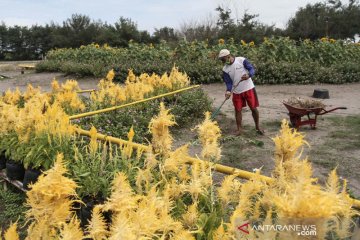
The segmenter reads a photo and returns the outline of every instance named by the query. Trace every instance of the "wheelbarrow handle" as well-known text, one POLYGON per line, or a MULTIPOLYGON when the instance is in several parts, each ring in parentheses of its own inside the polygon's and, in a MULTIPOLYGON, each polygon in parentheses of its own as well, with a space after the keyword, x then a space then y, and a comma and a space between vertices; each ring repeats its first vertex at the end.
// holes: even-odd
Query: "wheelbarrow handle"
POLYGON ((347 107, 336 107, 338 108, 334 108, 329 110, 321 109, 324 111, 320 113, 317 115, 322 115, 336 110, 341 109, 347 109, 347 107))

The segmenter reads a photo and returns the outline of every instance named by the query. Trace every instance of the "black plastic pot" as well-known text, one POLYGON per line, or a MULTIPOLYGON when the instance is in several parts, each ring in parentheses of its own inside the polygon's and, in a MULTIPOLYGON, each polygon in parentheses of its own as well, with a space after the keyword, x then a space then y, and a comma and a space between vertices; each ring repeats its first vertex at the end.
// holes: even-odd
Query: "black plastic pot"
MULTIPOLYGON (((86 196, 87 197, 83 197, 82 200, 85 204, 81 204, 78 213, 81 223, 81 227, 85 227, 89 222, 91 219, 92 213, 94 206, 98 204, 102 204, 104 201, 103 199, 86 196)), ((104 212, 103 215, 105 222, 109 223, 107 224, 111 223, 111 212, 104 212)))
POLYGON ((0 170, 1 170, 6 168, 6 158, 4 153, 2 152, 0 155, 0 170))
POLYGON ((24 177, 25 171, 25 170, 22 164, 18 162, 16 162, 12 160, 7 160, 6 163, 6 171, 7 177, 11 180, 18 180, 22 182, 24 177))
POLYGON ((81 227, 85 227, 89 222, 91 219, 92 210, 96 204, 96 200, 95 198, 86 196, 81 200, 83 201, 85 205, 81 204, 79 214, 80 219, 81 227))
POLYGON ((41 174, 41 171, 39 169, 35 169, 29 168, 25 170, 25 172, 23 182, 23 188, 27 190, 29 190, 29 185, 35 183, 41 174))

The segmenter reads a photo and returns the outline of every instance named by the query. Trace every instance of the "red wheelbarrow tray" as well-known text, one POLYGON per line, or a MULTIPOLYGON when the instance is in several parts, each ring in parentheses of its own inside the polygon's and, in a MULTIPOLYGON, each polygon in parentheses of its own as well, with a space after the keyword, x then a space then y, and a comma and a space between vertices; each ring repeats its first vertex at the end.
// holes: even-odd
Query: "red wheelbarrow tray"
POLYGON ((323 107, 311 108, 301 108, 295 107, 286 103, 284 101, 282 102, 288 110, 289 112, 290 121, 293 126, 294 127, 298 129, 300 126, 305 125, 310 125, 314 130, 316 126, 317 115, 321 115, 340 109, 348 109, 345 107, 337 107, 329 110, 325 110, 323 107), (302 121, 300 118, 304 116, 307 115, 308 119, 302 121), (309 116, 311 115, 316 115, 313 117, 309 116))

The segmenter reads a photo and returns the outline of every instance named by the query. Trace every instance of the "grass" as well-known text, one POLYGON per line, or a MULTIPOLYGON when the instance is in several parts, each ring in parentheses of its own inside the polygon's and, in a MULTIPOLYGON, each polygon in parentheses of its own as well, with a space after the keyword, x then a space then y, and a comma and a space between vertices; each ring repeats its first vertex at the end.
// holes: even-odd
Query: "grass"
MULTIPOLYGON (((304 146, 303 158, 307 157, 313 163, 314 170, 319 169, 319 171, 314 171, 315 177, 319 177, 322 181, 326 179, 331 170, 337 168, 338 175, 349 180, 349 187, 354 189, 352 196, 360 197, 360 191, 358 187, 360 178, 360 161, 359 157, 360 151, 360 115, 358 116, 349 116, 345 117, 339 116, 332 116, 326 117, 326 121, 322 122, 321 127, 315 130, 308 129, 305 127, 299 130, 305 131, 305 139, 310 142, 310 148, 304 146), (314 139, 315 135, 318 138, 314 139)), ((269 176, 272 171, 274 164, 273 158, 274 144, 271 138, 277 135, 281 127, 281 121, 270 121, 261 123, 266 132, 266 136, 257 136, 252 126, 245 126, 244 133, 241 137, 227 136, 223 137, 222 146, 222 164, 230 166, 244 170, 251 171, 255 168, 262 168, 262 174, 269 176), (253 144, 258 142, 262 142, 262 144, 253 144)), ((218 121, 222 129, 231 127, 234 123, 223 118, 218 121)))
POLYGON ((273 165, 274 164, 267 164, 271 157, 273 148, 271 139, 267 137, 257 135, 255 131, 252 126, 244 126, 244 131, 243 135, 239 136, 225 136, 221 139, 222 155, 222 164, 249 171, 253 171, 253 169, 262 166, 265 173, 269 172, 273 165))
POLYGON ((353 180, 356 185, 356 179, 360 179, 360 161, 359 157, 360 151, 360 116, 355 116, 339 117, 328 117, 329 124, 337 128, 327 128, 331 131, 324 137, 324 141, 317 146, 313 146, 310 151, 309 155, 313 163, 322 167, 330 171, 336 167, 339 175, 346 179, 350 179, 350 184, 353 180))
POLYGON ((26 196, 25 193, 21 192, 10 184, 8 184, 8 188, 6 191, 1 185, 0 192, 0 225, 2 230, 5 231, 14 222, 18 221, 18 233, 20 234, 20 238, 24 240, 25 234, 25 226, 24 228, 25 220, 25 211, 28 209, 24 205, 25 200, 26 196))
POLYGON ((316 148, 312 148, 311 155, 314 154, 320 158, 325 158, 321 156, 324 156, 332 158, 336 158, 340 161, 347 157, 351 151, 355 151, 360 149, 360 116, 349 116, 347 117, 334 117, 328 118, 330 124, 336 126, 336 130, 330 131, 326 137, 324 143, 316 148))

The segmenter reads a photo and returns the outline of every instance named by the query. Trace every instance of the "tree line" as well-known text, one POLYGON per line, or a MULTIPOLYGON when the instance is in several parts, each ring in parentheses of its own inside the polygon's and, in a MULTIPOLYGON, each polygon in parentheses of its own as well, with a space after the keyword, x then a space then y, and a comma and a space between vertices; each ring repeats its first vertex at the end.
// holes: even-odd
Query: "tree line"
POLYGON ((44 25, 34 25, 30 27, 22 26, 7 26, 3 21, 0 26, 0 60, 20 60, 41 59, 50 49, 59 48, 75 48, 92 43, 107 44, 113 47, 127 47, 130 40, 135 42, 148 44, 163 41, 176 45, 179 40, 198 41, 206 40, 211 44, 217 43, 218 39, 232 39, 236 42, 243 40, 247 42, 252 41, 256 43, 262 42, 264 37, 279 36, 288 36, 293 39, 317 39, 325 36, 336 39, 354 39, 355 35, 360 33, 360 5, 358 0, 350 0, 345 4, 339 0, 327 0, 327 1, 307 5, 303 8, 299 8, 293 17, 289 19, 285 29, 280 29, 272 25, 263 24, 257 20, 258 15, 246 12, 238 19, 233 18, 231 9, 221 6, 216 7, 217 17, 206 19, 200 22, 193 22, 183 23, 179 29, 164 27, 156 29, 152 35, 147 31, 139 30, 136 23, 131 18, 120 17, 118 21, 113 24, 104 23, 100 20, 94 21, 88 16, 80 14, 74 14, 60 24, 52 23, 44 25))

